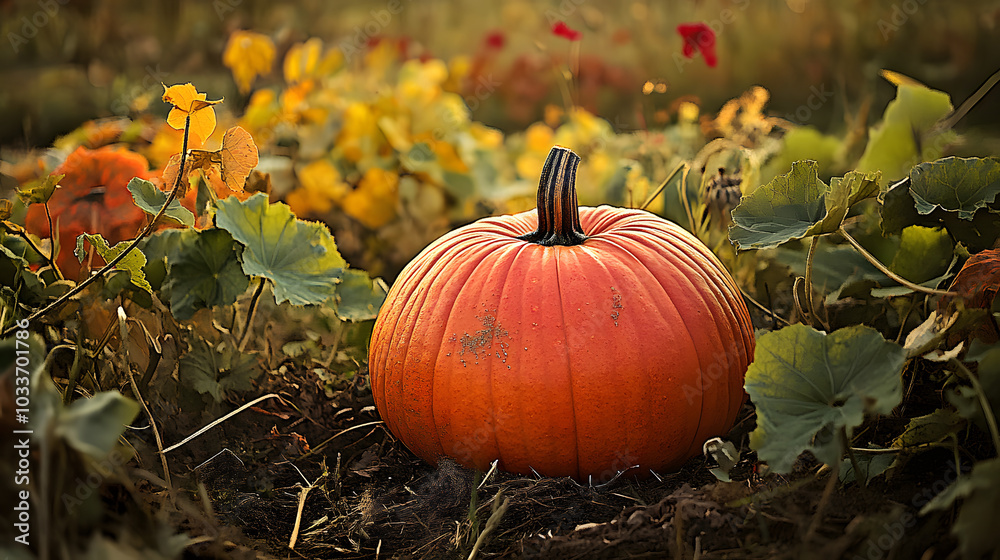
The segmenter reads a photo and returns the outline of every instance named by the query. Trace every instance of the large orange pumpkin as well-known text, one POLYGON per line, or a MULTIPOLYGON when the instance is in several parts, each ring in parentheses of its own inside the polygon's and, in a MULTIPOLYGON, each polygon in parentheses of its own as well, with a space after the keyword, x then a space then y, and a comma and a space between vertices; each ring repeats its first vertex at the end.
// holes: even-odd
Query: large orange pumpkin
POLYGON ((551 150, 540 180, 537 211, 487 218, 453 231, 431 244, 403 270, 389 293, 376 322, 369 351, 371 383, 376 405, 389 430, 417 455, 431 463, 446 455, 471 468, 486 469, 494 459, 505 471, 602 481, 623 470, 641 477, 678 466, 699 452, 704 441, 728 432, 744 399, 743 378, 754 350, 753 328, 739 289, 714 255, 697 239, 673 223, 644 211, 601 206, 577 208, 574 180, 580 156, 558 146, 551 150))

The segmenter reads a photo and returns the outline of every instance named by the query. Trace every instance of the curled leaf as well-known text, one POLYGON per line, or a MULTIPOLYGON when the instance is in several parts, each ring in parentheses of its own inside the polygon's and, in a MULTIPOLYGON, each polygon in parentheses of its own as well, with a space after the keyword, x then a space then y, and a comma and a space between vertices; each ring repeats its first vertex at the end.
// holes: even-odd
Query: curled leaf
POLYGON ((65 174, 51 174, 43 179, 31 182, 18 189, 18 196, 25 205, 31 204, 44 203, 48 201, 58 187, 58 183, 65 177, 65 174))
POLYGON ((199 93, 191 83, 168 86, 164 86, 165 90, 161 100, 174 106, 167 116, 167 123, 172 127, 178 130, 184 129, 186 119, 190 115, 191 120, 190 129, 190 134, 194 136, 199 143, 203 144, 215 130, 217 121, 213 106, 222 102, 222 100, 208 101, 206 93, 199 93))

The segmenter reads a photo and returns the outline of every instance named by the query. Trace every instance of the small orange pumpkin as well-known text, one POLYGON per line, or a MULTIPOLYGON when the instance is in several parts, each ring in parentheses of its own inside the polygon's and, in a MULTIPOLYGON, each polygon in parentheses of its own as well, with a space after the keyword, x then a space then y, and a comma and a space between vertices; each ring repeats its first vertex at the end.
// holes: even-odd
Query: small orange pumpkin
POLYGON ((603 206, 578 208, 574 180, 580 157, 567 148, 555 147, 550 153, 540 179, 537 211, 483 219, 458 229, 433 242, 404 269, 390 291, 375 324, 368 360, 375 403, 389 430, 417 455, 433 464, 446 455, 466 466, 486 470, 494 459, 504 471, 605 481, 624 469, 639 476, 677 467, 699 452, 705 440, 728 432, 744 399, 743 380, 754 349, 753 327, 738 287, 714 255, 694 237, 671 222, 644 211, 603 206))

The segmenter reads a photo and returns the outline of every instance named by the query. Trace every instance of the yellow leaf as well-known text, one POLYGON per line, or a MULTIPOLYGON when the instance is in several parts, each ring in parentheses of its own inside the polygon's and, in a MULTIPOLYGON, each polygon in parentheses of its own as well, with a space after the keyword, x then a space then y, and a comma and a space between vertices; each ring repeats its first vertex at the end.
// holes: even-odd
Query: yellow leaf
POLYGON ((301 169, 297 174, 301 186, 287 195, 286 201, 297 215, 306 215, 325 214, 331 210, 335 202, 342 200, 349 190, 348 186, 342 180, 339 172, 329 159, 321 159, 310 163, 301 169))
POLYGON ((223 64, 230 69, 241 93, 249 93, 251 84, 256 77, 270 72, 276 55, 275 45, 268 36, 250 31, 237 30, 231 34, 223 54, 223 64))
POLYGON ((553 144, 553 138, 554 134, 553 129, 543 123, 534 123, 528 127, 525 133, 525 141, 527 150, 538 153, 547 154, 553 144))
POLYGON ((231 191, 238 192, 243 191, 247 178, 252 170, 259 162, 258 150, 250 134, 238 125, 229 129, 224 136, 221 151, 221 174, 222 178, 231 191))
POLYGON ((284 59, 283 66, 285 80, 289 85, 313 79, 331 74, 343 65, 344 58, 342 52, 337 49, 332 49, 323 55, 323 41, 317 38, 312 38, 304 43, 293 45, 289 50, 284 59))
POLYGON ((191 83, 168 86, 164 85, 165 91, 162 97, 163 101, 174 105, 167 117, 167 123, 172 127, 179 130, 184 130, 186 117, 190 114, 191 120, 190 133, 198 142, 203 144, 211 135, 214 131, 216 126, 216 117, 212 106, 221 102, 222 100, 206 101, 206 94, 197 92, 191 83))
POLYGON ((342 201, 341 205, 344 211, 370 229, 377 229, 392 221, 396 215, 399 177, 396 173, 376 168, 370 168, 364 175, 355 190, 349 192, 342 201))

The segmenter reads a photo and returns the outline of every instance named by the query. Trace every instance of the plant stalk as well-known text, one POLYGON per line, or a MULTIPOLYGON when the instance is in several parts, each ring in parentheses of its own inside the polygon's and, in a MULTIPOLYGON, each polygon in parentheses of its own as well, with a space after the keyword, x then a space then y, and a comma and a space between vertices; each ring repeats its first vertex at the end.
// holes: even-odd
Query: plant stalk
POLYGON ((837 232, 845 238, 854 248, 874 266, 891 279, 912 290, 929 295, 942 295, 951 296, 958 295, 953 292, 925 287, 906 280, 892 271, 872 255, 852 236, 846 232, 844 228, 840 227, 837 232))

